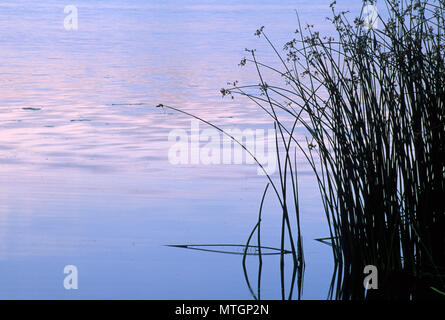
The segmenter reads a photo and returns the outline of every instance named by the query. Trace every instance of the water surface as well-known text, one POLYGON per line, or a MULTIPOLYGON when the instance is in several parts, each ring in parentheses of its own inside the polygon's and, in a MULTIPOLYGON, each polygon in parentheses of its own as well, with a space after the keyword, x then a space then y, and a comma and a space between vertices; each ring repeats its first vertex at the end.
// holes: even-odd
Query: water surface
MULTIPOLYGON (((74 1, 79 11, 79 30, 70 32, 64 29, 64 5, 58 1, 1 1, 0 10, 0 298, 125 299, 251 299, 250 293, 244 281, 240 256, 198 252, 163 246, 180 243, 244 243, 256 221, 258 206, 266 180, 256 174, 255 165, 171 165, 167 159, 169 131, 179 128, 190 130, 190 118, 154 108, 159 103, 167 103, 199 115, 226 128, 272 128, 270 121, 247 100, 222 99, 219 90, 228 81, 257 82, 254 70, 240 68, 238 64, 246 48, 256 48, 263 60, 274 61, 273 54, 263 41, 253 35, 262 24, 280 48, 289 39, 297 27, 294 9, 298 10, 301 19, 326 31, 330 30, 324 19, 329 13, 329 1, 224 1, 131 1, 74 1), (64 290, 64 265, 76 265, 79 271, 79 290, 64 290)), ((332 269, 330 248, 312 239, 328 235, 324 215, 312 176, 301 159, 300 192, 306 262, 304 298, 324 299, 327 295, 332 269)), ((279 246, 281 215, 272 194, 265 204, 263 233, 265 245, 279 246)), ((265 257, 263 276, 263 298, 280 299, 279 257, 265 257)))

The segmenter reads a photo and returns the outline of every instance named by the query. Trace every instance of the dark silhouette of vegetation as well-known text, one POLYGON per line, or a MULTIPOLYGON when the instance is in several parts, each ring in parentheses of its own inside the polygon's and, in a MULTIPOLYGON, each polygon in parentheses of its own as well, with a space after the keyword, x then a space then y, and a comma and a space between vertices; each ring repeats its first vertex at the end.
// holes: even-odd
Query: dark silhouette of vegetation
POLYGON ((255 34, 265 38, 277 55, 282 68, 272 67, 258 61, 254 50, 250 50, 250 58, 242 59, 241 66, 252 62, 259 74, 260 84, 256 86, 234 86, 222 90, 223 95, 239 94, 248 97, 268 113, 281 131, 286 133, 304 155, 315 172, 326 213, 336 267, 330 294, 339 299, 390 298, 400 299, 439 298, 444 289, 445 259, 445 101, 445 68, 444 1, 385 1, 386 15, 380 14, 377 21, 381 28, 371 28, 362 16, 349 23, 346 12, 336 12, 332 3, 333 17, 331 21, 337 32, 336 37, 323 37, 310 26, 300 27, 296 30, 297 37, 285 45, 286 57, 278 51, 261 28, 255 34), (379 269, 380 289, 365 291, 363 284, 363 270, 366 265, 374 265, 379 269), (284 124, 290 116, 305 128, 309 137, 304 147, 284 124), (278 74, 285 83, 276 85, 266 81, 263 69, 278 74), (283 117, 278 119, 273 109, 284 111, 283 117))
MULTIPOLYGON (((249 99, 269 115, 276 128, 276 144, 281 146, 284 156, 278 152, 279 184, 267 176, 283 210, 281 253, 284 257, 286 239, 290 243, 295 269, 288 295, 284 291, 284 261, 282 257, 282 299, 291 298, 296 273, 300 298, 304 268, 303 249, 301 237, 296 160, 290 155, 296 150, 304 156, 315 174, 325 211, 330 233, 328 238, 318 239, 330 243, 336 264, 329 297, 339 299, 435 299, 444 297, 445 285, 445 47, 445 1, 384 0, 379 6, 378 27, 374 29, 363 14, 350 23, 347 12, 337 12, 333 3, 331 20, 337 35, 323 37, 310 26, 298 26, 296 37, 285 45, 284 52, 275 47, 262 27, 254 34, 265 39, 275 53, 280 66, 269 65, 258 60, 256 50, 247 50, 249 56, 243 59, 239 65, 252 65, 259 77, 259 85, 240 85, 236 82, 221 90, 223 96, 241 95, 249 99), (363 283, 365 265, 374 265, 378 268, 379 290, 365 290, 363 283), (295 133, 296 128, 303 128, 308 136, 304 142, 295 133), (295 226, 290 222, 292 209, 295 226)), ((260 248, 260 217, 246 244, 247 249, 254 232, 258 231, 258 247, 260 248)), ((373 5, 373 1, 363 1, 364 5, 373 5)), ((184 113, 188 113, 172 107, 164 106, 184 113)))

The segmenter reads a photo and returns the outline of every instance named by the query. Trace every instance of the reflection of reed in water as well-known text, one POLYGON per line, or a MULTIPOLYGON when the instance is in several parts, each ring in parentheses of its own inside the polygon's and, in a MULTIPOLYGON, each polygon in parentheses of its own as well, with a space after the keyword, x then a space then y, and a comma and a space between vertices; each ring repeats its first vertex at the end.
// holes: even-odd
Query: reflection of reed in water
MULTIPOLYGON (((281 287, 282 297, 286 291, 285 284, 284 255, 294 254, 294 252, 284 249, 265 246, 261 245, 261 223, 263 206, 265 198, 269 185, 267 184, 262 197, 259 211, 258 220, 251 232, 245 245, 229 244, 200 244, 167 245, 169 246, 188 249, 209 252, 228 254, 243 255, 242 264, 245 280, 252 297, 256 300, 261 300, 261 282, 263 262, 263 256, 277 255, 281 255, 280 263, 281 287), (246 260, 249 255, 254 256, 258 256, 257 287, 256 292, 253 288, 249 278, 246 260), (256 232, 257 245, 250 245, 251 241, 256 232)), ((293 264, 291 281, 289 288, 288 299, 292 299, 296 278, 297 280, 298 298, 301 298, 303 273, 304 269, 304 263, 299 264, 293 264)))

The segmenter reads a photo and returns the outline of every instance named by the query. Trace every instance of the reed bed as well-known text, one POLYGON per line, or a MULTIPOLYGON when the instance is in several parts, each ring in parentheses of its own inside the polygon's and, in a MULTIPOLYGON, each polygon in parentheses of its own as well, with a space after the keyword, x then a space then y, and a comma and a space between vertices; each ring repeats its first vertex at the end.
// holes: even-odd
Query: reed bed
MULTIPOLYGON (((295 38, 286 43, 283 50, 276 49, 262 26, 255 34, 265 39, 276 55, 279 66, 266 64, 258 60, 256 50, 247 50, 249 56, 241 60, 241 66, 252 65, 258 76, 259 84, 241 85, 235 82, 220 91, 224 96, 240 95, 246 97, 269 115, 276 128, 276 143, 285 154, 278 152, 279 174, 278 182, 271 177, 267 177, 282 209, 282 238, 281 243, 282 299, 292 298, 293 286, 296 278, 300 298, 304 268, 299 206, 296 152, 304 156, 314 173, 322 200, 330 233, 328 238, 336 265, 328 297, 338 299, 410 299, 443 298, 445 290, 445 31, 445 1, 384 0, 378 3, 378 28, 370 28, 363 13, 350 23, 348 12, 337 12, 333 3, 331 21, 336 31, 335 36, 322 36, 309 25, 302 26, 299 20, 295 38), (288 294, 284 290, 284 259, 285 241, 290 244, 295 268, 288 294), (363 283, 365 265, 377 266, 379 283, 377 290, 365 290, 363 283), (303 142, 295 132, 299 127, 305 130, 307 138, 303 142)), ((255 231, 259 234, 257 246, 261 248, 260 238, 261 212, 263 197, 258 221, 248 240, 247 249, 255 231)), ((363 5, 373 5, 374 1, 363 1, 363 5)))
MULTIPOLYGON (((363 14, 350 23, 347 12, 337 12, 333 3, 331 21, 337 33, 334 37, 323 37, 310 26, 298 27, 295 38, 285 45, 284 54, 273 45, 262 27, 256 33, 270 44, 281 64, 279 68, 259 62, 254 50, 249 51, 250 57, 242 60, 241 65, 252 63, 258 72, 260 83, 256 85, 242 86, 235 85, 221 91, 225 95, 241 95, 249 98, 269 114, 281 132, 288 135, 305 157, 315 173, 326 214, 336 267, 329 296, 339 299, 359 299, 372 298, 401 299, 438 298, 444 290, 445 256, 445 74, 444 1, 393 1, 385 0, 385 13, 379 12, 378 23, 381 28, 370 28, 363 14), (366 290, 363 285, 363 270, 366 265, 374 265, 378 268, 379 290, 366 290), (305 128, 309 138, 305 144, 298 140, 291 129, 283 123, 290 117, 305 128), (278 74, 283 82, 276 84, 265 81, 263 69, 278 74), (280 110, 285 113, 279 119, 275 110, 280 110)), ((374 4, 364 0, 364 5, 374 4)))

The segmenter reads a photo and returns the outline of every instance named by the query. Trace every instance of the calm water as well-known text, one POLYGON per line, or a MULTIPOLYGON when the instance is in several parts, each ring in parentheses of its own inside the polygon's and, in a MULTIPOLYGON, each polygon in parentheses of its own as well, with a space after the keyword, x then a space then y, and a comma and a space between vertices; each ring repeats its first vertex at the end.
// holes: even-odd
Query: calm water
MULTIPOLYGON (((64 3, 45 1, 1 1, 0 9, 0 298, 40 298, 230 299, 251 299, 250 293, 244 281, 240 256, 209 253, 165 247, 166 244, 199 243, 245 243, 256 218, 259 202, 266 179, 257 175, 254 165, 173 165, 168 161, 169 131, 180 128, 190 130, 190 120, 183 116, 153 108, 158 103, 170 104, 199 115, 226 128, 272 128, 265 116, 246 100, 221 99, 219 89, 234 80, 257 83, 254 71, 237 67, 245 48, 256 48, 264 61, 273 61, 272 54, 262 40, 252 34, 264 24, 269 35, 280 47, 291 38, 297 24, 294 9, 298 9, 302 21, 319 25, 320 29, 330 31, 323 18, 329 14, 329 0, 293 1, 224 1, 146 1, 73 1, 78 8, 79 30, 70 32, 64 29, 64 3), (64 265, 76 265, 79 272, 79 290, 64 290, 64 265)), ((312 239, 328 235, 320 200, 311 173, 301 160, 300 191, 306 263, 304 298, 322 300, 326 297, 333 265, 330 248, 312 239)), ((281 215, 271 194, 265 206, 263 232, 265 245, 279 246, 281 215)), ((263 274, 263 298, 280 299, 279 258, 266 256, 263 274)), ((337 1, 344 5, 353 1, 337 1)))

